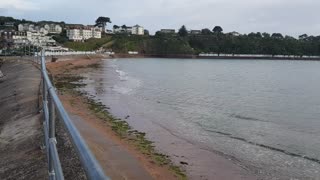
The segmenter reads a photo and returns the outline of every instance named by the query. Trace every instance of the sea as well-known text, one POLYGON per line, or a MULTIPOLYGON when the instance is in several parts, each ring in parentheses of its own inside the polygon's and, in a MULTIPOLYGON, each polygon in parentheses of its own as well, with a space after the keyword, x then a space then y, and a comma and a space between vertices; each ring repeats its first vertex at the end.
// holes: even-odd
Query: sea
POLYGON ((104 59, 98 68, 83 74, 87 86, 82 89, 110 108, 112 114, 127 121, 133 129, 146 133, 147 138, 154 142, 155 146, 158 151, 169 155, 176 164, 182 165, 191 179, 206 179, 229 178, 218 174, 223 170, 228 174, 228 169, 234 173, 239 173, 243 179, 251 175, 257 179, 320 179, 320 61, 265 60, 185 59, 145 58, 104 59))

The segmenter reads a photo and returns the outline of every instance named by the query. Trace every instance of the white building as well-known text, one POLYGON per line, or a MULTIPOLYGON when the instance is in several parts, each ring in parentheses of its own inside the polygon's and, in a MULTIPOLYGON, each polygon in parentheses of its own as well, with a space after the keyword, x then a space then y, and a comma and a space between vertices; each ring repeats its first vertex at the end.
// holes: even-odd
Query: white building
POLYGON ((38 32, 29 32, 25 33, 27 34, 27 39, 29 43, 30 41, 30 44, 38 46, 52 46, 56 45, 56 41, 49 36, 45 36, 45 35, 38 32))
POLYGON ((175 29, 161 29, 160 31, 161 33, 170 34, 174 34, 175 33, 175 29))
POLYGON ((67 30, 67 36, 69 40, 76 41, 81 41, 86 40, 91 38, 95 38, 100 39, 101 37, 101 29, 99 27, 89 26, 82 27, 78 26, 79 27, 69 27, 67 30))
POLYGON ((58 24, 45 24, 44 27, 49 33, 54 34, 60 34, 62 31, 62 27, 58 24))
POLYGON ((18 27, 18 31, 23 32, 21 31, 25 31, 24 26, 23 24, 19 24, 18 27))
POLYGON ((102 35, 101 30, 100 28, 94 28, 92 31, 93 35, 93 39, 94 38, 100 39, 102 35))
POLYGON ((79 41, 83 40, 83 37, 81 35, 81 29, 79 28, 69 28, 68 30, 67 28, 66 34, 69 40, 75 41, 79 41))
POLYGON ((34 25, 32 24, 19 24, 18 27, 18 31, 22 32, 23 31, 34 31, 34 25))
POLYGON ((22 32, 16 31, 15 33, 14 31, 13 37, 12 35, 13 40, 23 39, 27 39, 27 33, 26 32, 22 32))
POLYGON ((142 26, 136 25, 132 27, 123 25, 124 26, 119 26, 115 25, 113 28, 114 35, 115 34, 131 34, 140 35, 144 35, 144 28, 142 26))
POLYGON ((22 32, 24 31, 27 32, 25 31, 35 32, 36 30, 36 26, 33 24, 25 23, 27 24, 19 24, 18 27, 18 31, 22 32))
POLYGON ((228 33, 233 36, 240 36, 241 34, 235 31, 228 33))
POLYGON ((58 24, 46 24, 42 26, 36 26, 33 24, 26 23, 24 24, 19 24, 18 27, 18 31, 23 32, 21 31, 39 32, 45 34, 50 34, 48 33, 55 34, 60 34, 62 31, 62 27, 58 24))
POLYGON ((132 34, 137 35, 144 35, 144 28, 142 26, 136 25, 132 27, 132 34))
POLYGON ((79 32, 83 34, 81 34, 83 38, 83 40, 87 40, 88 39, 93 38, 94 34, 93 36, 93 30, 92 29, 88 27, 85 27, 79 32))
POLYGON ((17 32, 14 32, 12 37, 14 45, 14 46, 18 48, 25 45, 26 44, 30 43, 29 42, 27 38, 27 33, 25 32, 15 31, 17 32))
POLYGON ((196 35, 201 34, 201 30, 192 30, 188 33, 196 35))
POLYGON ((132 29, 134 28, 130 27, 128 27, 127 26, 126 31, 128 34, 132 34, 132 29))
POLYGON ((46 29, 42 27, 42 28, 39 29, 39 32, 46 35, 49 34, 49 31, 46 29))

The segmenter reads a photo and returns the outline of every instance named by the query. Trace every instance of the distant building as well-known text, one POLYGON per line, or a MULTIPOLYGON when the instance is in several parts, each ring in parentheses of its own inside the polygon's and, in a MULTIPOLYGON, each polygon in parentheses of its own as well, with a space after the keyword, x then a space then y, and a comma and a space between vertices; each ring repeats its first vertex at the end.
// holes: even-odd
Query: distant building
POLYGON ((18 32, 14 30, 0 30, 0 39, 3 41, 0 43, 0 47, 2 48, 15 47, 20 47, 15 43, 26 43, 28 42, 26 38, 26 34, 24 33, 22 36, 24 37, 20 37, 20 32, 18 32), (17 40, 20 39, 22 40, 17 40))
POLYGON ((13 30, 1 30, 0 33, 0 40, 1 38, 0 48, 5 48, 12 47, 13 45, 13 36, 15 31, 13 30))
POLYGON ((113 33, 116 34, 123 32, 122 31, 122 27, 115 25, 113 27, 113 33))
POLYGON ((30 43, 31 44, 37 46, 54 46, 56 45, 56 41, 50 36, 45 36, 47 35, 42 34, 39 32, 26 32, 27 34, 27 39, 30 43))
POLYGON ((144 28, 142 26, 136 25, 132 27, 132 34, 137 35, 144 35, 144 28))
POLYGON ((13 35, 13 38, 14 46, 18 48, 30 43, 28 39, 27 38, 27 33, 25 32, 16 31, 13 35))
POLYGON ((27 38, 27 34, 28 33, 24 32, 17 31, 13 33, 13 37, 11 37, 15 40, 20 39, 26 39, 27 38))
POLYGON ((175 33, 175 29, 161 29, 160 32, 163 33, 170 34, 174 34, 175 33))
POLYGON ((89 27, 83 27, 81 31, 80 32, 81 34, 79 35, 82 35, 83 40, 87 40, 88 39, 93 38, 93 32, 91 28, 89 27))
POLYGON ((22 31, 39 32, 45 34, 60 34, 62 31, 62 27, 58 24, 46 24, 41 26, 37 26, 33 24, 26 23, 24 24, 19 24, 18 27, 18 31, 22 31))
POLYGON ((24 31, 27 32, 25 31, 35 32, 36 31, 35 26, 34 24, 24 23, 26 24, 19 24, 18 27, 18 31, 22 31, 20 32, 24 31))
POLYGON ((92 29, 93 37, 93 38, 100 39, 102 37, 102 33, 100 28, 94 28, 92 29))
POLYGON ((14 24, 16 23, 12 22, 5 22, 4 25, 6 27, 14 27, 14 24))
POLYGON ((45 24, 44 27, 50 34, 60 34, 62 31, 62 27, 58 24, 45 24))
POLYGON ((106 34, 113 34, 115 33, 111 30, 106 29, 105 33, 106 31, 106 34))
POLYGON ((136 51, 128 51, 128 54, 132 55, 136 55, 140 53, 136 51))
POLYGON ((22 24, 19 24, 18 27, 18 31, 23 32, 21 31, 25 31, 27 30, 23 27, 26 27, 22 24))
POLYGON ((235 31, 228 33, 233 36, 240 36, 241 34, 235 31))
POLYGON ((201 30, 192 30, 191 29, 190 34, 198 35, 196 34, 201 34, 201 30))
POLYGON ((12 30, 4 30, 0 32, 0 37, 5 40, 12 40, 13 38, 14 32, 16 31, 12 30))
POLYGON ((72 28, 68 28, 66 32, 66 34, 69 40, 74 41, 82 41, 83 39, 82 35, 81 37, 82 32, 81 28, 73 27, 72 28))
POLYGON ((126 26, 127 25, 120 26, 114 25, 113 28, 113 33, 116 34, 129 34, 140 35, 144 35, 144 27, 138 25, 132 26, 134 27, 126 26))
POLYGON ((102 31, 101 33, 101 28, 92 26, 75 26, 71 27, 68 27, 67 30, 67 36, 69 40, 74 41, 81 41, 86 40, 91 38, 95 38, 100 39, 101 37, 102 31))
POLYGON ((113 28, 113 32, 116 34, 131 34, 132 32, 132 27, 126 26, 127 25, 120 26, 114 25, 113 28))

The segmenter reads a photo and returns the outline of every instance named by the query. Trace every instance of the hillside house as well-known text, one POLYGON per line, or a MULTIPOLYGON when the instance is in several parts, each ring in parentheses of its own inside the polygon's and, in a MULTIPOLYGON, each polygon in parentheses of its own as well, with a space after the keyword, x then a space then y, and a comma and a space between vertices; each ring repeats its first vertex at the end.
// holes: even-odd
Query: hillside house
POLYGON ((161 33, 170 34, 174 34, 175 33, 175 29, 161 29, 160 31, 161 33))
POLYGON ((144 35, 144 28, 142 26, 136 25, 132 27, 132 34, 137 35, 144 35))
POLYGON ((134 27, 123 25, 124 26, 120 26, 114 25, 113 28, 113 33, 116 34, 127 34, 140 35, 144 35, 144 27, 138 25, 132 26, 134 27))
POLYGON ((67 30, 67 36, 69 40, 74 41, 83 41, 91 38, 95 38, 100 39, 101 37, 102 31, 101 33, 101 28, 92 26, 74 26, 72 27, 68 27, 67 30))
POLYGON ((195 35, 201 34, 201 30, 192 30, 188 33, 195 35))

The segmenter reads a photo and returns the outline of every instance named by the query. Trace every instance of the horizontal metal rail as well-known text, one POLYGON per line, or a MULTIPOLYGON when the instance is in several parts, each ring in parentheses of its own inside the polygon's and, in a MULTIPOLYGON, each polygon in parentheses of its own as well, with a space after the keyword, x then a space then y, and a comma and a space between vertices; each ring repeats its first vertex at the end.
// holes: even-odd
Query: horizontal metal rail
POLYGON ((88 179, 95 180, 102 180, 109 179, 104 173, 102 169, 78 131, 68 115, 55 91, 55 89, 49 77, 46 68, 45 53, 46 52, 42 51, 41 56, 41 65, 43 96, 43 112, 44 122, 43 122, 45 138, 45 144, 46 148, 49 171, 49 180, 63 180, 64 178, 58 153, 56 145, 55 130, 55 113, 63 123, 66 130, 70 138, 82 165, 88 179))

